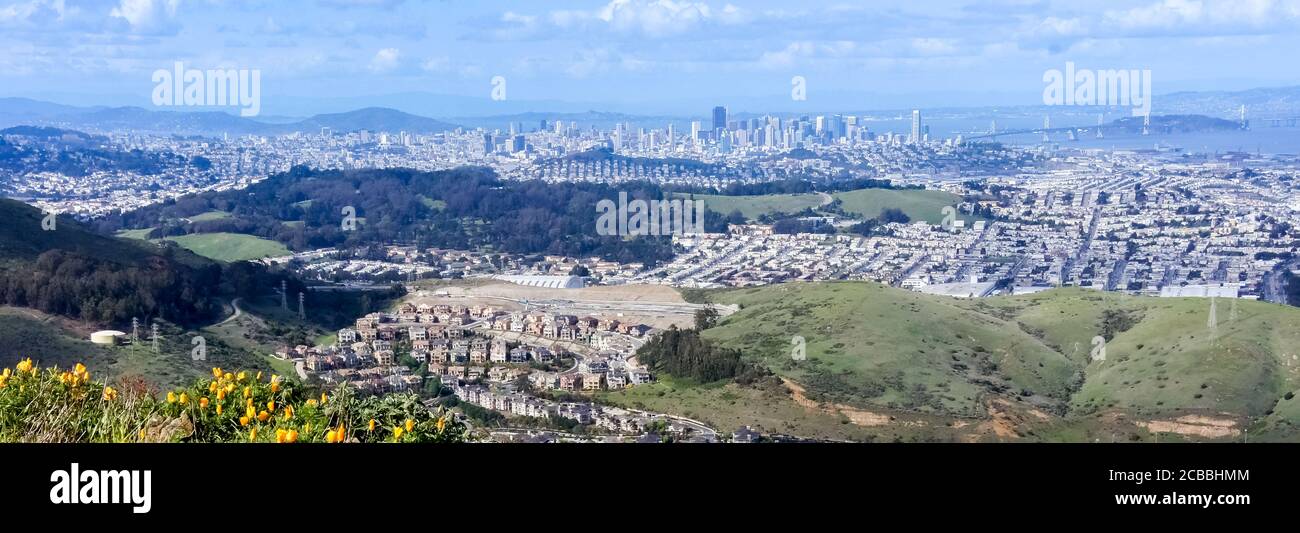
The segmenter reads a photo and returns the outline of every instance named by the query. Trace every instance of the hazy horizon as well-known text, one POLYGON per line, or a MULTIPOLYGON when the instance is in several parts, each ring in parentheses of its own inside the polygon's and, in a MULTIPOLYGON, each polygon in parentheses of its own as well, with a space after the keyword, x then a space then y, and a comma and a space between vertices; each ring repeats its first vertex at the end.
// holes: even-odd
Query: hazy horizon
POLYGON ((262 74, 263 115, 302 116, 355 109, 364 101, 432 116, 512 114, 526 111, 577 112, 590 110, 650 114, 700 114, 713 105, 726 105, 738 113, 1033 105, 1042 98, 1044 72, 1073 62, 1081 68, 1150 70, 1155 94, 1300 85, 1300 76, 1283 67, 1300 39, 1300 2, 1285 0, 1248 3, 1179 0, 1088 3, 1022 0, 971 2, 952 0, 907 6, 859 5, 814 0, 796 5, 768 0, 740 1, 603 0, 513 4, 506 2, 313 1, 266 4, 248 1, 196 2, 181 0, 22 0, 0 4, 0 79, 5 94, 67 104, 150 107, 151 73, 179 62, 192 69, 258 69, 262 74), (791 99, 792 79, 804 81, 806 100, 791 99), (434 113, 439 104, 419 100, 437 94, 450 111, 434 113), (491 96, 498 76, 507 89, 499 99, 491 96), (299 16, 307 7, 314 8, 310 19, 299 16))

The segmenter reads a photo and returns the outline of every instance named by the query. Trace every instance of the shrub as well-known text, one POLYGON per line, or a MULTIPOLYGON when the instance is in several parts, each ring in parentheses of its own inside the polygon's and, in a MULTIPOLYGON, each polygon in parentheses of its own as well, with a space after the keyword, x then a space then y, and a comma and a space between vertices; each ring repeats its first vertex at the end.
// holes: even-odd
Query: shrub
POLYGON ((187 388, 169 390, 156 396, 141 381, 127 381, 114 387, 91 379, 89 370, 79 363, 71 371, 53 367, 40 369, 28 358, 12 369, 0 370, 0 442, 281 442, 459 442, 467 439, 467 429, 444 410, 429 411, 414 393, 359 398, 351 388, 342 386, 316 397, 299 385, 272 375, 265 379, 261 372, 228 372, 213 367, 211 379, 200 379, 187 388))

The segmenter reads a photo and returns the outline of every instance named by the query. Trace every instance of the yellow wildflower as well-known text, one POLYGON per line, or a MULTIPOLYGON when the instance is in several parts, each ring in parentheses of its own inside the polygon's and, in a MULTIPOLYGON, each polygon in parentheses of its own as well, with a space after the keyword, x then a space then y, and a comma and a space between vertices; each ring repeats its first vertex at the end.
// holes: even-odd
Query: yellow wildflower
POLYGON ((247 416, 243 416, 239 418, 239 421, 241 426, 246 426, 250 423, 250 418, 247 416))
POLYGON ((117 391, 111 387, 106 386, 103 390, 102 395, 103 400, 110 401, 116 399, 118 395, 117 391))
POLYGON ((206 409, 206 408, 209 404, 210 403, 208 398, 206 397, 202 397, 199 401, 199 405, 201 409, 206 409))
POLYGON ((218 389, 217 386, 217 382, 213 381, 209 383, 208 389, 209 393, 214 394, 216 393, 218 389))
POLYGON ((242 382, 243 381, 247 379, 247 375, 246 372, 242 371, 240 372, 239 372, 237 376, 237 380, 242 382))
POLYGON ((393 436, 394 440, 399 440, 402 436, 404 431, 401 426, 395 426, 393 429, 393 436))
POLYGON ((243 395, 246 399, 247 398, 251 397, 252 391, 251 393, 251 388, 250 386, 246 386, 243 390, 243 395))
POLYGON ((176 403, 177 399, 176 394, 173 392, 169 391, 167 395, 167 401, 169 404, 176 403))
POLYGON ((326 443, 333 443, 337 442, 335 432, 334 430, 328 430, 325 436, 326 443))
POLYGON ((228 372, 223 375, 223 379, 228 382, 233 380, 234 376, 230 373, 228 372))
POLYGON ((277 382, 272 382, 270 386, 270 389, 272 393, 277 393, 279 390, 279 383, 277 382))
POLYGON ((256 440, 258 431, 256 427, 255 427, 250 430, 249 436, 249 440, 250 442, 254 442, 256 440))
POLYGON ((266 405, 268 410, 273 411, 274 411, 276 407, 275 403, 273 400, 269 401, 268 401, 266 405))
POLYGON ((217 389, 216 394, 218 401, 224 400, 226 396, 226 391, 223 389, 217 389))
POLYGON ((309 407, 316 407, 318 402, 314 399, 308 399, 305 404, 309 407))
POLYGON ((270 418, 270 414, 266 411, 262 411, 258 413, 257 418, 259 422, 266 422, 270 418))
POLYGON ((222 377, 223 373, 222 369, 218 367, 214 367, 212 368, 212 372, 214 379, 216 379, 222 377))
POLYGON ((445 417, 440 417, 437 422, 436 428, 439 433, 441 433, 445 430, 446 421, 445 417))
POLYGON ((16 371, 19 373, 23 373, 25 372, 35 374, 35 367, 33 363, 31 358, 26 358, 18 363, 16 366, 16 371))
POLYGON ((87 369, 84 364, 80 363, 76 363, 74 367, 74 374, 80 375, 87 374, 87 369))
POLYGON ((189 400, 187 393, 183 392, 182 392, 179 397, 179 403, 187 405, 189 400))
POLYGON ((320 399, 320 405, 325 405, 328 401, 328 397, 326 393, 322 393, 320 399))
POLYGON ((368 425, 368 431, 372 433, 375 429, 376 425, 376 420, 374 419, 370 419, 368 425))
POLYGON ((223 412, 223 408, 222 404, 218 403, 216 407, 216 413, 219 417, 223 412))
POLYGON ((406 432, 409 432, 413 430, 414 426, 414 421, 411 419, 406 419, 404 426, 406 432))

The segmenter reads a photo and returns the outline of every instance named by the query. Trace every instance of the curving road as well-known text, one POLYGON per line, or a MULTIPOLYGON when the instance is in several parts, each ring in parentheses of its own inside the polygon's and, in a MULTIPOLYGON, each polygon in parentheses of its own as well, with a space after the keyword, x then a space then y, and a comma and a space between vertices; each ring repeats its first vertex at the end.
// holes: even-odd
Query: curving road
POLYGON ((236 297, 231 302, 233 309, 233 314, 222 321, 214 325, 216 326, 223 325, 237 319, 242 315, 242 311, 239 305, 240 297, 236 297))

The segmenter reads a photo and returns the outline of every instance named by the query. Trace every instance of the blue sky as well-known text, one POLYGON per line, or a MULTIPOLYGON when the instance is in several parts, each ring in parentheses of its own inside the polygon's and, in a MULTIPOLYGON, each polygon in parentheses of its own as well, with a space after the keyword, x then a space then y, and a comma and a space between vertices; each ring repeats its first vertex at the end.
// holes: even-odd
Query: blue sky
POLYGON ((148 105, 152 72, 180 60, 195 68, 260 68, 267 115, 337 110, 379 95, 402 94, 408 100, 450 94, 487 100, 493 76, 505 76, 510 102, 570 102, 576 107, 670 112, 724 102, 737 109, 788 104, 792 76, 807 79, 807 107, 872 109, 921 106, 1034 103, 1041 98, 1043 72, 1071 61, 1083 68, 1151 69, 1155 94, 1186 90, 1225 90, 1300 84, 1294 53, 1300 46, 1300 0, 983 1, 933 0, 904 2, 649 0, 538 1, 378 0, 0 0, 0 96, 25 96, 79 104, 148 105))

